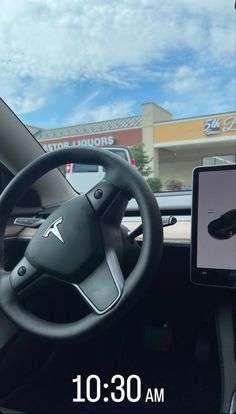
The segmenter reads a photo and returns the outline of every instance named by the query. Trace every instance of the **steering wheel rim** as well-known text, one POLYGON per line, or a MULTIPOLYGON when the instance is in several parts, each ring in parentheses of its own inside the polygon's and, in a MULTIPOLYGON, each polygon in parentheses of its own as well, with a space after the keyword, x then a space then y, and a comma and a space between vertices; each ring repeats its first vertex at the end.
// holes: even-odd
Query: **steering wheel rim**
MULTIPOLYGON (((122 315, 139 296, 157 272, 158 267, 162 252, 163 236, 161 215, 154 195, 141 175, 125 161, 113 154, 99 149, 85 148, 70 148, 47 153, 34 160, 15 176, 1 195, 0 202, 0 306, 8 318, 23 329, 47 339, 64 341, 84 339, 109 325, 122 315), (136 265, 123 285, 119 299, 102 314, 92 312, 78 321, 67 323, 56 323, 43 320, 23 307, 18 299, 14 284, 16 273, 19 269, 19 263, 10 274, 4 268, 4 233, 11 212, 20 196, 38 179, 51 170, 67 163, 101 164, 105 169, 105 178, 84 196, 92 207, 100 228, 106 219, 106 230, 110 226, 114 217, 114 211, 119 207, 120 213, 116 224, 121 222, 128 200, 131 196, 135 198, 138 204, 143 224, 143 243, 139 258, 136 265), (95 191, 102 188, 104 199, 95 197, 95 191), (105 198, 107 187, 109 190, 105 198)), ((45 226, 49 223, 52 229, 52 220, 59 209, 63 208, 64 204, 47 218, 45 226)), ((37 243, 33 241, 43 224, 30 242, 28 247, 37 243)), ((36 255, 31 254, 29 264, 36 255)), ((106 240, 107 244, 111 242, 111 237, 106 240)), ((77 196, 74 200, 82 196, 77 196)))

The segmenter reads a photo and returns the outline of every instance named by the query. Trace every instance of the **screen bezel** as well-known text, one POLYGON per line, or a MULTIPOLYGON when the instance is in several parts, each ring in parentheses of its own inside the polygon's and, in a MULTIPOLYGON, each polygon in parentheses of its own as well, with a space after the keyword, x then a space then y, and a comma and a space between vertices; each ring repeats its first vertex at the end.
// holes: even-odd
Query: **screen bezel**
POLYGON ((190 275, 191 281, 195 284, 210 286, 222 287, 229 288, 236 288, 236 270, 228 269, 213 269, 197 268, 197 254, 198 222, 198 208, 199 186, 199 173, 203 172, 212 171, 232 170, 236 170, 236 164, 232 165, 222 165, 212 166, 198 167, 193 170, 192 189, 192 212, 191 235, 191 244, 190 275))

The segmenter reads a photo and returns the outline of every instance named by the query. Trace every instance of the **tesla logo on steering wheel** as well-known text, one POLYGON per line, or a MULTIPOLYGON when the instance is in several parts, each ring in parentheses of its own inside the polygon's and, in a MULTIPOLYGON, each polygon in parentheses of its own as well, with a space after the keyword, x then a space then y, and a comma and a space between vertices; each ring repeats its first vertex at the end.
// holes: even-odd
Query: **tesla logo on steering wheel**
POLYGON ((63 218, 61 217, 57 219, 56 219, 46 230, 43 235, 43 237, 48 238, 51 233, 58 239, 63 243, 64 243, 64 241, 62 237, 58 228, 58 225, 62 223, 63 222, 63 218))

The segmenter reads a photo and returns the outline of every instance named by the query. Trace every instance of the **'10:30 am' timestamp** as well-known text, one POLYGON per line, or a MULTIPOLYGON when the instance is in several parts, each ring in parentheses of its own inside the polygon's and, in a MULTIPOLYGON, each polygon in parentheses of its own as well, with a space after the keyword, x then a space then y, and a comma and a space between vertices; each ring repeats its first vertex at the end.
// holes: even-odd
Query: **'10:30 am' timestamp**
POLYGON ((87 402, 94 403, 101 401, 107 402, 111 401, 116 403, 120 403, 126 401, 133 403, 141 402, 150 403, 164 403, 164 388, 148 388, 142 389, 142 382, 140 377, 134 374, 129 376, 126 378, 119 374, 113 375, 109 383, 103 383, 98 375, 93 374, 88 376, 84 383, 81 375, 76 375, 78 376, 71 381, 76 384, 76 395, 73 399, 73 402, 78 403, 83 403, 87 402))

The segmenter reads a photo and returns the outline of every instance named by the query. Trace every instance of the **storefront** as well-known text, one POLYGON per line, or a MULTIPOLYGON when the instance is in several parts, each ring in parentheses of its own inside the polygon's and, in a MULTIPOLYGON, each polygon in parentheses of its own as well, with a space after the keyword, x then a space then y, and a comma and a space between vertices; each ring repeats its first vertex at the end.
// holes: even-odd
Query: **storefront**
POLYGON ((166 181, 175 180, 181 183, 181 188, 186 189, 190 188, 193 168, 200 165, 209 165, 236 162, 236 112, 208 115, 183 119, 173 120, 170 113, 155 103, 144 103, 141 115, 87 124, 47 130, 39 129, 32 131, 47 152, 62 148, 81 146, 106 146, 119 145, 130 147, 134 144, 143 143, 146 152, 152 160, 151 165, 154 176, 161 178, 163 189, 166 189, 166 181))
POLYGON ((164 184, 171 179, 179 179, 187 189, 191 185, 192 173, 193 168, 200 165, 231 164, 236 162, 236 113, 227 113, 225 114, 220 114, 187 119, 169 121, 154 124, 153 131, 153 157, 158 161, 155 165, 155 174, 159 176, 164 184))
POLYGON ((72 127, 59 128, 50 130, 41 130, 34 135, 40 142, 46 151, 52 151, 63 148, 83 146, 110 146, 114 145, 125 146, 130 146, 142 142, 142 120, 141 116, 134 116, 120 119, 95 123, 80 125, 72 127))

